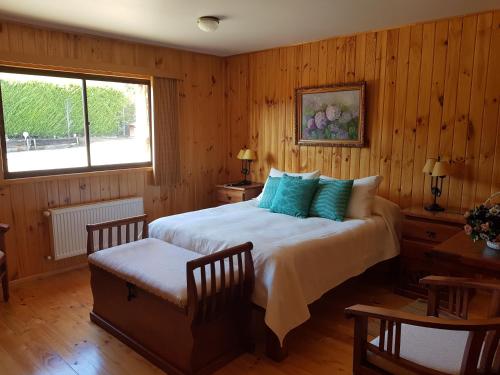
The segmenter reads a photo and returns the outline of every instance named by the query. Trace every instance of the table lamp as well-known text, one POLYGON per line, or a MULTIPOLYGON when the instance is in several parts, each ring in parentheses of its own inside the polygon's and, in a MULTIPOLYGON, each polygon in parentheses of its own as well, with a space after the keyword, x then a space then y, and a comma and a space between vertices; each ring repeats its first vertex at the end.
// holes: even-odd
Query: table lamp
POLYGON ((441 196, 442 191, 443 181, 446 176, 447 172, 446 164, 440 160, 440 156, 438 159, 427 159, 426 163, 423 169, 423 173, 431 175, 431 192, 434 198, 433 203, 424 208, 429 211, 436 212, 444 211, 444 208, 440 206, 437 202, 437 198, 441 196))
POLYGON ((247 177, 250 172, 251 161, 256 160, 256 152, 250 149, 242 148, 239 152, 237 156, 238 159, 242 161, 242 165, 241 172, 243 174, 244 178, 243 180, 235 184, 232 185, 234 186, 242 186, 251 184, 251 181, 248 180, 247 177))

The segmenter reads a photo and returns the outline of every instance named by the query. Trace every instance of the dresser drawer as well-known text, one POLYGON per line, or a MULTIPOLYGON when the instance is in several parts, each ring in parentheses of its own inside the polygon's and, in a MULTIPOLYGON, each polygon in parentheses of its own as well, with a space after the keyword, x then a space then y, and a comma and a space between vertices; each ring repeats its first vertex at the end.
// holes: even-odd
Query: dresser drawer
POLYGON ((440 243, 448 239, 463 229, 458 226, 442 224, 425 221, 410 220, 406 219, 403 224, 403 237, 406 238, 432 242, 435 243, 440 243))
POLYGON ((219 189, 216 193, 216 198, 218 202, 225 203, 231 203, 240 202, 244 200, 244 193, 245 192, 231 189, 219 189))

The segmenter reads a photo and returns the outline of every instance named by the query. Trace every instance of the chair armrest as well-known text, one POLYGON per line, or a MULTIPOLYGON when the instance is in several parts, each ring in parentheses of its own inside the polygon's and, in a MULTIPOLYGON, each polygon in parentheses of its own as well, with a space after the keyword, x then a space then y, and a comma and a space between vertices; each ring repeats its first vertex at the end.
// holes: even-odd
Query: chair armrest
POLYGON ((494 291, 500 291, 500 282, 497 280, 489 280, 468 278, 458 277, 434 276, 428 276, 423 278, 418 282, 422 285, 429 286, 457 287, 494 291))
POLYGON ((8 226, 10 225, 5 224, 1 224, 0 222, 0 233, 4 233, 8 231, 10 227, 8 226))
POLYGON ((429 316, 421 316, 401 311, 378 307, 362 305, 355 305, 345 309, 345 313, 348 318, 355 317, 362 317, 386 320, 392 322, 437 329, 464 331, 481 330, 493 330, 500 329, 500 318, 471 320, 457 320, 445 319, 429 316))

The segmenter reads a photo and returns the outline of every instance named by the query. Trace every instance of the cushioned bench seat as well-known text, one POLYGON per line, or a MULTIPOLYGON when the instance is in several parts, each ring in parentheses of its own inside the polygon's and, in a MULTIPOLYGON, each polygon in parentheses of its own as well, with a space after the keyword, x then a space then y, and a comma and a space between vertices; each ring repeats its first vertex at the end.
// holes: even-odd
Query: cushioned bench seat
POLYGON ((89 263, 101 268, 133 284, 138 287, 175 304, 183 308, 187 307, 186 263, 191 260, 201 258, 199 254, 154 238, 147 238, 141 240, 117 246, 91 254, 88 259, 89 263))
POLYGON ((252 244, 248 243, 204 256, 157 239, 147 238, 147 229, 142 234, 142 240, 137 232, 138 222, 145 222, 145 216, 104 223, 87 225, 89 235, 87 244, 89 265, 91 273, 91 287, 94 301, 91 320, 130 346, 170 374, 208 374, 223 365, 249 347, 248 329, 251 309, 250 297, 254 287, 254 271, 251 253, 252 244), (113 246, 115 233, 119 246, 113 246), (105 236, 108 244, 112 247, 105 248, 105 236), (98 233, 98 238, 94 240, 94 232, 98 233), (123 233, 121 226, 127 226, 123 233))

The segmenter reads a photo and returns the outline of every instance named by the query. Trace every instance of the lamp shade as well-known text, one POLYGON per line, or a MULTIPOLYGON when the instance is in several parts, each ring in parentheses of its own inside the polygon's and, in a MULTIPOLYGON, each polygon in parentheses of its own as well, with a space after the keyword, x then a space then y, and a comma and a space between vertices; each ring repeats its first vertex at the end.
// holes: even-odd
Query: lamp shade
POLYGON ((258 157, 256 157, 256 152, 250 149, 246 149, 243 155, 242 159, 245 160, 254 160, 258 157))
POLYGON ((434 165, 433 169, 432 170, 432 176, 435 177, 443 177, 447 175, 447 168, 445 163, 440 161, 437 161, 434 165))
POLYGON ((242 160, 245 153, 246 149, 240 149, 240 150, 237 155, 237 159, 238 159, 242 160))
POLYGON ((433 172, 434 165, 436 164, 436 160, 434 159, 427 159, 427 160, 422 171, 423 173, 430 174, 433 172))

